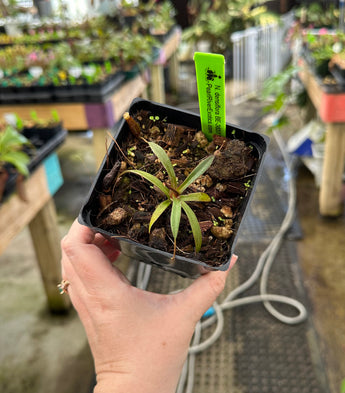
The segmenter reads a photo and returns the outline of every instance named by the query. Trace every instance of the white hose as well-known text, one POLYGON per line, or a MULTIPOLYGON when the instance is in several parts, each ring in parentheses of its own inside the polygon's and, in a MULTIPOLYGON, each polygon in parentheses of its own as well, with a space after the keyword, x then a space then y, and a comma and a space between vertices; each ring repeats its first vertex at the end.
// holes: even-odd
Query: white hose
MULTIPOLYGON (((274 131, 274 136, 282 153, 286 165, 289 173, 289 199, 287 212, 279 230, 270 243, 261 255, 259 259, 256 267, 250 278, 232 291, 228 295, 220 305, 214 302, 215 315, 212 316, 201 322, 201 330, 217 322, 217 327, 211 336, 201 343, 194 338, 185 365, 187 369, 182 373, 176 393, 184 393, 185 378, 189 379, 191 374, 194 375, 194 359, 191 364, 190 357, 194 358, 196 353, 202 352, 214 344, 221 334, 224 322, 223 311, 236 307, 262 302, 269 313, 284 324, 295 324, 303 322, 307 316, 307 312, 305 306, 300 302, 289 297, 267 293, 267 286, 270 270, 279 250, 284 236, 292 224, 295 217, 296 194, 295 181, 293 180, 291 163, 287 154, 281 137, 278 131, 274 131), (293 307, 297 310, 298 314, 293 317, 287 316, 279 312, 273 307, 272 302, 277 302, 289 305, 293 307), (255 296, 248 296, 240 299, 236 299, 240 294, 244 292, 256 283, 260 278, 260 294, 255 296)), ((186 393, 192 393, 192 388, 187 385, 186 393)), ((199 331, 198 339, 201 335, 199 331)))
MULTIPOLYGON (((279 132, 275 130, 274 136, 280 149, 289 174, 289 196, 287 212, 277 233, 269 244, 259 258, 255 269, 251 276, 243 283, 228 294, 223 302, 219 304, 216 301, 213 305, 215 314, 197 323, 188 356, 183 368, 177 388, 176 393, 192 393, 194 382, 195 355, 207 349, 215 343, 222 333, 224 325, 224 319, 223 312, 232 308, 257 303, 263 303, 267 311, 274 317, 283 323, 292 325, 303 322, 307 316, 307 312, 305 306, 300 302, 292 298, 286 296, 271 294, 267 293, 267 285, 271 268, 282 243, 283 238, 291 226, 295 218, 296 192, 295 183, 292 172, 293 169, 287 153, 281 136, 279 132), (298 313, 295 317, 287 316, 278 311, 272 304, 274 302, 285 304, 294 307, 298 313), (260 278, 260 294, 237 299, 236 298, 255 284, 260 278), (202 330, 214 324, 216 323, 215 331, 201 343, 202 330)), ((151 271, 151 265, 140 264, 138 269, 137 286, 143 289, 147 287, 151 271)))

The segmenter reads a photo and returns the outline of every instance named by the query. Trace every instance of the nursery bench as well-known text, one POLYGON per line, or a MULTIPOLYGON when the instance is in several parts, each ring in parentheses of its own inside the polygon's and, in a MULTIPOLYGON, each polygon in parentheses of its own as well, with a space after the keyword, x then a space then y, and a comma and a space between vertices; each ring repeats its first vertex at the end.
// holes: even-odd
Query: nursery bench
POLYGON ((325 151, 319 197, 319 206, 320 214, 325 217, 338 217, 342 212, 342 198, 341 194, 342 184, 342 177, 344 172, 345 156, 345 92, 329 92, 323 88, 305 62, 302 60, 298 63, 301 67, 299 74, 301 80, 304 85, 311 100, 320 118, 326 125, 326 134, 325 151))
POLYGON ((13 238, 28 225, 33 243, 47 299, 49 309, 53 312, 64 312, 69 308, 70 304, 69 297, 60 295, 57 285, 61 280, 61 257, 60 242, 61 238, 58 225, 54 202, 52 197, 63 181, 61 176, 59 162, 56 153, 53 153, 45 159, 26 180, 24 185, 27 199, 27 201, 23 201, 16 193, 12 193, 7 200, 0 204, 0 255, 3 253, 13 238))
POLYGON ((134 98, 141 96, 147 98, 147 87, 150 86, 150 98, 154 101, 165 104, 164 74, 164 66, 169 59, 169 73, 171 86, 176 89, 178 76, 177 71, 178 66, 176 52, 180 42, 181 32, 180 28, 175 28, 165 42, 160 50, 159 56, 149 70, 144 71, 133 78, 126 81, 118 88, 104 99, 99 102, 49 102, 39 101, 27 103, 5 104, 0 104, 0 117, 7 113, 16 113, 20 117, 24 119, 30 119, 30 112, 34 110, 39 118, 50 118, 52 110, 56 110, 63 122, 64 127, 69 131, 75 131, 92 130, 94 134, 94 148, 97 164, 100 164, 105 154, 106 131, 111 129, 121 118, 123 114, 127 109, 134 98))

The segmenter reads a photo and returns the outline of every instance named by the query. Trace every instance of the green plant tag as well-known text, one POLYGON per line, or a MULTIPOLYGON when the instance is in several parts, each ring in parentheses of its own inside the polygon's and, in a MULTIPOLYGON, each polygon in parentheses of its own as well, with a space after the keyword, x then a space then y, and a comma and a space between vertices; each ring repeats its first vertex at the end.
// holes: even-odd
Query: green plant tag
POLYGON ((202 131, 209 140, 211 140, 214 134, 226 136, 225 85, 225 72, 224 67, 225 61, 223 55, 197 52, 194 55, 197 83, 198 95, 200 112, 202 131))

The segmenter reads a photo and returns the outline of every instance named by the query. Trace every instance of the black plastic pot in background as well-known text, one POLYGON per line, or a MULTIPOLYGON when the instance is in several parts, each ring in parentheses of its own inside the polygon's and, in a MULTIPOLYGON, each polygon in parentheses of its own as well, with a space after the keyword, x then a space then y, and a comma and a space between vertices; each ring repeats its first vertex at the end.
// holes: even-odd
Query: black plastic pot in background
POLYGON ((330 71, 333 76, 337 82, 342 88, 343 91, 345 88, 345 69, 340 67, 339 66, 338 64, 334 64, 330 69, 330 71))
POLYGON ((323 78, 330 75, 329 67, 329 63, 330 59, 324 58, 326 59, 318 59, 318 60, 313 56, 313 52, 307 47, 303 50, 303 55, 309 66, 318 77, 323 78))
MULTIPOLYGON (((252 182, 253 186, 247 196, 243 200, 239 213, 240 221, 236 222, 237 227, 233 228, 235 235, 230 239, 231 251, 226 263, 220 266, 213 266, 197 260, 177 255, 174 261, 171 260, 172 254, 132 241, 132 240, 117 236, 96 226, 95 221, 97 215, 99 211, 99 204, 98 200, 99 192, 104 177, 108 171, 106 167, 107 160, 110 158, 112 162, 120 158, 113 141, 102 163, 90 190, 84 205, 82 207, 78 219, 80 223, 87 226, 96 232, 101 233, 110 240, 116 239, 120 242, 121 252, 133 260, 157 266, 165 270, 173 272, 185 277, 195 278, 201 274, 211 270, 225 270, 228 268, 230 261, 238 236, 240 223, 243 221, 246 211, 253 196, 256 185, 262 168, 262 164, 269 140, 268 137, 252 132, 243 129, 231 124, 227 124, 227 136, 233 139, 233 131, 235 130, 236 137, 243 140, 247 144, 253 146, 253 153, 257 156, 258 162, 256 175, 252 182)), ((129 113, 134 114, 141 110, 149 111, 162 118, 166 118, 167 122, 184 125, 200 130, 201 129, 200 116, 194 113, 168 106, 140 99, 135 99, 130 106, 129 113)), ((127 123, 123 120, 114 136, 120 146, 130 133, 127 123)))
MULTIPOLYGON (((63 143, 67 135, 67 130, 64 129, 61 123, 55 127, 49 128, 41 128, 35 127, 23 129, 22 134, 31 142, 32 146, 27 146, 24 150, 29 156, 31 158, 27 168, 31 174, 41 163, 45 159, 63 143)), ((15 169, 11 165, 6 169, 9 169, 9 177, 6 183, 2 201, 9 197, 15 189, 18 175, 15 169)))

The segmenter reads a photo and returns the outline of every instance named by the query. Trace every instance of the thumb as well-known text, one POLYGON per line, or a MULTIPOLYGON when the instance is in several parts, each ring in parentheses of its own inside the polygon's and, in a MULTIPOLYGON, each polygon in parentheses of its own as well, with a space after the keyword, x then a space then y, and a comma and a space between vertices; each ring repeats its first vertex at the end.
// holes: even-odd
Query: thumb
POLYGON ((232 255, 229 267, 226 271, 213 271, 203 275, 198 278, 186 289, 178 294, 176 295, 183 297, 182 302, 188 313, 195 316, 195 323, 199 320, 208 308, 210 308, 214 302, 223 290, 225 286, 226 280, 229 272, 236 262, 239 257, 236 255, 232 255))

